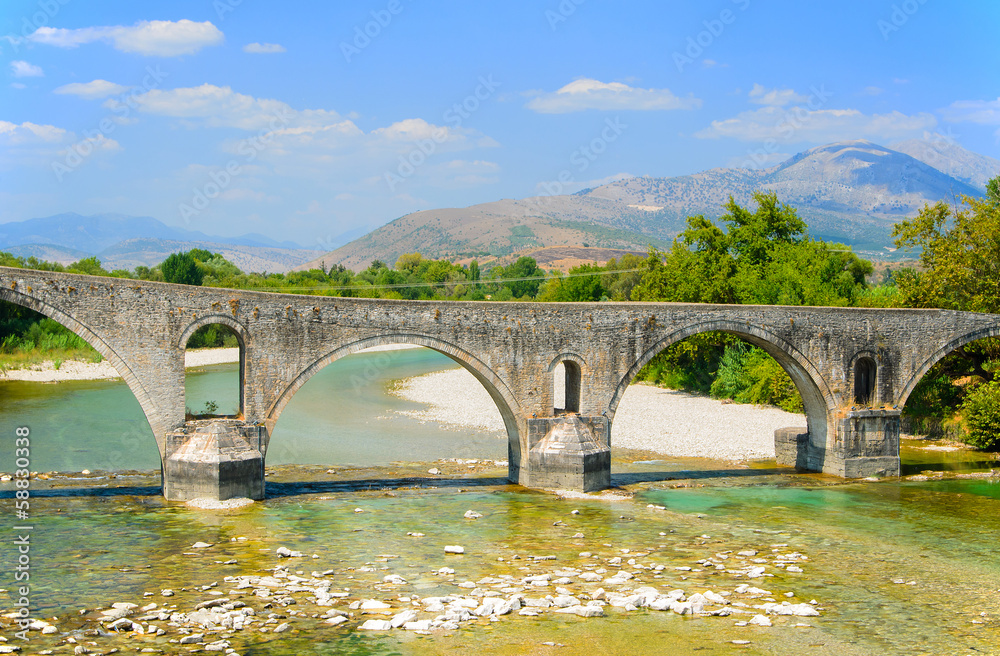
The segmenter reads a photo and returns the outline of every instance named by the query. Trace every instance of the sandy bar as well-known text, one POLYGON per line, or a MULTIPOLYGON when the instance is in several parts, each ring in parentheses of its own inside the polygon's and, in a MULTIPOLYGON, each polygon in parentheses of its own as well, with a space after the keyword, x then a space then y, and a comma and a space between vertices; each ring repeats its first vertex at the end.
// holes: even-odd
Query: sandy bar
MULTIPOLYGON (((777 408, 732 403, 640 383, 630 385, 618 406, 613 424, 611 442, 613 447, 642 450, 677 457, 700 457, 734 461, 758 460, 774 458, 774 431, 779 428, 806 425, 806 416, 787 412, 777 408)), ((505 437, 504 423, 495 404, 483 386, 465 369, 454 369, 429 374, 401 381, 391 392, 405 399, 428 405, 426 409, 402 412, 419 420, 439 422, 448 426, 496 432, 499 437, 505 437)))

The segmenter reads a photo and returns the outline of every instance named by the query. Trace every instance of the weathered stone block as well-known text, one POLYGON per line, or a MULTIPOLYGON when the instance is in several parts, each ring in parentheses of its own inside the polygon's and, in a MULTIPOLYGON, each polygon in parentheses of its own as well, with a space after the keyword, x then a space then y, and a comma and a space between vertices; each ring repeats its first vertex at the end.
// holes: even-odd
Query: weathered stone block
POLYGON ((167 435, 168 456, 163 465, 164 495, 168 500, 186 501, 197 498, 208 498, 221 501, 232 498, 244 497, 254 499, 264 499, 264 457, 260 448, 266 441, 263 435, 264 428, 236 420, 214 419, 190 421, 183 427, 167 435))
POLYGON ((828 458, 823 468, 823 472, 850 478, 874 476, 898 476, 900 472, 899 447, 900 411, 880 409, 851 410, 838 420, 834 458, 828 458))
POLYGON ((534 487, 566 489, 587 492, 610 487, 611 456, 607 442, 608 424, 604 417, 583 417, 569 415, 560 417, 529 420, 529 484, 534 487))
POLYGON ((790 427, 778 429, 774 433, 776 461, 778 465, 794 467, 801 470, 809 470, 809 438, 808 429, 804 427, 790 427))

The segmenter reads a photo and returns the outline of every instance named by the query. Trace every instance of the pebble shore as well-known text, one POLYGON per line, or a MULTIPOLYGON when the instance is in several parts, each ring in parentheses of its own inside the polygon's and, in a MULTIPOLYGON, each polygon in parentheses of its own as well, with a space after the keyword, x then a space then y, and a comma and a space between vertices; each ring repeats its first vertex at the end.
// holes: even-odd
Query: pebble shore
MULTIPOLYGON (((805 417, 776 408, 733 403, 635 382, 624 394, 615 414, 611 438, 613 447, 640 450, 676 457, 699 457, 733 461, 762 460, 774 457, 774 431, 779 428, 807 425, 805 417)), ((421 421, 439 422, 446 425, 496 432, 499 438, 505 436, 503 419, 484 387, 466 369, 453 369, 403 380, 391 392, 405 399, 429 405, 426 409, 402 412, 421 421)))
MULTIPOLYGON (((822 609, 816 600, 801 600, 791 591, 775 592, 769 577, 797 582, 810 558, 782 543, 727 548, 706 534, 695 538, 692 547, 696 553, 677 563, 670 545, 613 548, 608 544, 586 545, 580 532, 573 539, 589 549, 572 556, 514 553, 496 558, 495 573, 472 580, 462 571, 466 550, 460 545, 437 546, 439 555, 411 582, 392 569, 405 561, 395 554, 382 554, 374 560, 324 569, 320 556, 284 546, 274 547, 271 565, 263 571, 238 573, 217 581, 190 583, 187 587, 146 591, 141 599, 114 601, 103 607, 81 609, 76 617, 34 619, 27 629, 52 639, 39 653, 109 654, 124 651, 177 654, 179 649, 237 654, 267 635, 338 631, 387 632, 400 631, 426 635, 445 635, 499 622, 557 614, 593 619, 618 614, 658 612, 712 618, 731 627, 809 627, 800 618, 820 616, 822 609)), ((195 562, 204 557, 236 566, 261 548, 254 540, 236 536, 224 545, 198 541, 184 551, 195 562)), ((407 536, 431 547, 439 538, 410 531, 407 536)), ((17 611, 3 614, 5 632, 15 631, 17 611)), ((22 648, 9 640, 0 644, 0 653, 15 653, 22 648)), ((480 513, 469 509, 464 521, 490 521, 480 513)), ((729 639, 732 644, 747 645, 756 634, 746 633, 746 638, 729 639)))

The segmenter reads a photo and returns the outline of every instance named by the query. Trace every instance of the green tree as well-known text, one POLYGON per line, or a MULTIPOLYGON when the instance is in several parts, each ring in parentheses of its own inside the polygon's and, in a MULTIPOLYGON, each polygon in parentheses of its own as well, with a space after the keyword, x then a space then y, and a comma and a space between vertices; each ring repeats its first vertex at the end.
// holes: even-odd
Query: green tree
POLYGON ((896 247, 909 250, 920 249, 920 270, 897 276, 897 282, 905 304, 911 307, 930 307, 995 313, 1000 312, 1000 176, 988 182, 986 196, 982 199, 963 197, 961 208, 952 209, 943 202, 925 206, 916 218, 898 223, 892 232, 896 247))
POLYGON ((69 272, 91 275, 106 276, 110 274, 102 267, 100 260, 95 256, 83 259, 69 265, 66 270, 69 272))
POLYGON ((192 285, 200 286, 204 276, 203 271, 199 268, 196 259, 188 252, 170 254, 161 264, 160 267, 165 281, 169 283, 192 285))
MULTIPOLYGON (((895 224, 893 235, 897 247, 909 250, 920 249, 920 268, 899 271, 894 276, 903 305, 910 307, 939 308, 994 313, 1000 312, 1000 176, 988 181, 983 199, 963 197, 960 207, 952 208, 942 202, 925 206, 917 217, 895 224)), ((961 412, 969 443, 980 448, 995 448, 1000 442, 1000 429, 994 403, 1000 398, 996 373, 1000 368, 1000 338, 978 340, 966 345, 947 356, 934 366, 916 387, 904 411, 925 429, 944 424, 956 410, 961 412)))

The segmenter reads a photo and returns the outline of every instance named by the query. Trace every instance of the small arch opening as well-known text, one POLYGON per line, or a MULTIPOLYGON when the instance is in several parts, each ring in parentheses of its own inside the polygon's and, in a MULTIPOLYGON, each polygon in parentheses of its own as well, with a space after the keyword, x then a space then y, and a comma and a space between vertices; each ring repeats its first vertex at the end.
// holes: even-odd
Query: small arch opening
POLYGON ((188 339, 185 348, 185 415, 187 419, 210 417, 242 417, 244 413, 245 350, 238 334, 228 325, 221 323, 209 323, 196 329, 188 339))
POLYGON ((877 370, 877 364, 874 359, 867 357, 861 357, 856 360, 854 371, 854 400, 855 404, 867 406, 873 404, 876 400, 877 370))
POLYGON ((565 360, 553 367, 553 409, 554 415, 571 414, 580 412, 582 372, 579 364, 571 360, 565 360))

